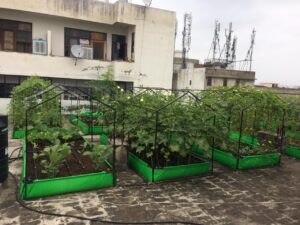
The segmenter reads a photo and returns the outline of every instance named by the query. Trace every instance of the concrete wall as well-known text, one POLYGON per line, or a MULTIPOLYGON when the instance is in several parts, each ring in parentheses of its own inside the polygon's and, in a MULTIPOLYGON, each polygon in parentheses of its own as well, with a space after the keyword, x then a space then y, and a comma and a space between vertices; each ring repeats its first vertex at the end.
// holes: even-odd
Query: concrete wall
MULTIPOLYGON (((46 38, 47 29, 52 31, 52 50, 53 56, 64 56, 64 27, 68 27, 108 33, 107 53, 110 60, 111 44, 111 34, 121 34, 127 36, 128 49, 128 53, 131 53, 131 33, 135 30, 135 47, 134 62, 130 66, 127 64, 112 64, 117 68, 117 71, 129 71, 130 76, 134 81, 136 86, 143 86, 172 88, 173 59, 176 23, 176 14, 173 12, 151 8, 125 3, 118 3, 112 4, 91 0, 0 0, 0 18, 10 19, 33 23, 33 38, 46 38)), ((4 58, 8 56, 5 52, 0 52, 0 74, 15 75, 24 75, 37 74, 43 76, 48 75, 60 77, 74 77, 84 79, 94 79, 97 77, 86 72, 80 73, 80 69, 74 69, 73 59, 69 59, 53 57, 33 56, 26 54, 17 53, 9 55, 14 63, 14 67, 4 58)), ((109 66, 108 62, 102 62, 95 60, 81 60, 79 68, 92 67, 96 65, 105 66, 109 66)), ((124 72, 118 72, 118 76, 124 72)))
POLYGON ((254 84, 255 78, 255 72, 249 71, 231 70, 226 69, 210 68, 206 68, 206 75, 207 77, 220 78, 235 79, 253 81, 254 84))
POLYGON ((205 82, 206 84, 205 75, 205 69, 203 68, 189 68, 187 69, 183 69, 178 71, 177 76, 177 81, 175 81, 177 85, 176 85, 175 89, 185 89, 204 90, 205 88, 205 82))

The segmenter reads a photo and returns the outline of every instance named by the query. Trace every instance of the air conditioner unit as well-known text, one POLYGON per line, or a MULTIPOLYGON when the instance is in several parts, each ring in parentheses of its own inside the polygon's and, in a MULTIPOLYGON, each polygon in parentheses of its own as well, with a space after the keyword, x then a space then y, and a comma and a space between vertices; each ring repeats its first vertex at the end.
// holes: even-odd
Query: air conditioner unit
POLYGON ((43 55, 47 55, 47 41, 45 40, 38 39, 34 39, 33 42, 33 54, 43 55))
POLYGON ((86 47, 82 46, 82 48, 84 51, 83 57, 81 58, 88 59, 93 59, 93 48, 91 47, 86 47))

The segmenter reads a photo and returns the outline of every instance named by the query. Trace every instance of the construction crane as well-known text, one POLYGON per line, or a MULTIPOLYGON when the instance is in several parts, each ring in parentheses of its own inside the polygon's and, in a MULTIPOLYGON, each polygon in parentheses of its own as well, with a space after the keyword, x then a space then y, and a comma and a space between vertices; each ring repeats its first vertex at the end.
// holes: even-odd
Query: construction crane
POLYGON ((186 69, 187 67, 187 63, 186 63, 188 51, 189 53, 191 46, 191 41, 192 23, 192 14, 190 13, 185 13, 184 16, 184 28, 182 34, 183 34, 182 45, 182 65, 183 69, 186 69))
POLYGON ((256 32, 254 28, 251 35, 251 43, 246 55, 245 59, 241 65, 241 69, 243 70, 247 70, 251 71, 252 70, 253 54, 255 42, 256 32))

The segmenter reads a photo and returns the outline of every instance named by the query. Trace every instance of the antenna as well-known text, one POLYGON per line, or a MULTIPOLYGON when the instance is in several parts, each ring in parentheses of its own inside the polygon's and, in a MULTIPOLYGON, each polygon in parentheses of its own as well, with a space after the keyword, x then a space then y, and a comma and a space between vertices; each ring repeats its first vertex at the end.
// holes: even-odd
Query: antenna
POLYGON ((185 13, 184 16, 184 29, 182 33, 183 34, 182 45, 183 50, 182 51, 182 66, 184 70, 187 67, 186 62, 187 55, 190 50, 191 46, 191 41, 192 23, 192 14, 190 13, 185 13))
POLYGON ((144 3, 146 7, 150 7, 150 6, 152 2, 152 0, 143 0, 144 3))
POLYGON ((231 64, 231 68, 234 69, 235 67, 236 59, 236 55, 237 41, 237 37, 235 36, 232 43, 231 50, 231 58, 229 63, 231 64))
POLYGON ((226 40, 221 52, 220 53, 218 61, 218 65, 222 68, 227 68, 228 66, 231 62, 229 61, 231 57, 232 52, 231 51, 232 45, 231 47, 232 37, 232 32, 233 34, 232 26, 232 22, 230 22, 229 25, 229 30, 225 29, 225 36, 226 40), (223 55, 224 53, 224 57, 223 55))
POLYGON ((242 69, 247 69, 248 65, 249 62, 249 71, 253 70, 252 69, 253 55, 253 54, 255 42, 256 32, 254 28, 251 35, 251 43, 246 55, 246 57, 242 65, 242 69))
POLYGON ((231 42, 233 30, 232 29, 232 22, 230 22, 229 25, 228 34, 226 29, 225 31, 226 40, 225 47, 226 50, 225 53, 226 62, 228 65, 229 61, 229 60, 231 56, 231 42))
POLYGON ((216 59, 217 59, 216 57, 218 54, 221 55, 220 46, 220 24, 218 20, 216 20, 215 23, 215 27, 213 39, 209 52, 207 59, 205 61, 205 65, 208 66, 214 66, 217 61, 216 59), (212 55, 212 58, 209 57, 212 55))
POLYGON ((72 45, 71 50, 72 55, 76 58, 75 65, 76 67, 77 61, 78 58, 83 58, 84 54, 84 50, 81 45, 72 45))

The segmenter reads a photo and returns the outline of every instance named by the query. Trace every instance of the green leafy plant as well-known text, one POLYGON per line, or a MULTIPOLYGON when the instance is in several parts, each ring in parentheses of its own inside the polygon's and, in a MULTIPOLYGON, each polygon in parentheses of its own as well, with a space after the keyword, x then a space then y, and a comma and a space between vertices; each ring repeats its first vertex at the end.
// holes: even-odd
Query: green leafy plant
POLYGON ((150 91, 133 97, 125 109, 126 113, 125 120, 125 132, 127 140, 134 151, 142 156, 155 160, 156 166, 165 166, 171 163, 174 164, 174 159, 178 165, 180 160, 191 156, 192 149, 196 146, 204 150, 205 156, 209 157, 209 151, 213 144, 213 139, 217 137, 220 142, 224 137, 223 132, 228 132, 226 126, 222 121, 226 121, 221 110, 215 110, 209 105, 205 104, 194 96, 188 94, 180 99, 176 99, 184 94, 176 94, 160 92, 154 92, 150 91), (154 156, 156 151, 158 151, 159 157, 165 159, 157 161, 154 156), (219 123, 214 125, 214 117, 218 117, 219 123), (164 163, 158 161, 166 161, 164 163))
MULTIPOLYGON (((55 90, 51 90, 44 93, 41 92, 51 85, 51 82, 43 79, 36 76, 32 76, 21 83, 20 85, 15 87, 12 92, 11 99, 9 107, 9 113, 10 119, 13 123, 14 129, 23 129, 25 126, 25 114, 26 110, 35 106, 40 102, 55 96, 56 94, 55 90), (36 94, 41 93, 38 95, 36 94)), ((53 100, 47 102, 36 108, 28 111, 28 116, 27 121, 29 126, 33 127, 41 124, 45 124, 49 126, 55 126, 59 125, 61 120, 60 116, 59 97, 51 99, 53 100)))
POLYGON ((284 96, 283 99, 286 103, 287 104, 285 116, 285 143, 288 145, 300 148, 300 97, 298 96, 284 96))
POLYGON ((41 160, 40 164, 43 168, 41 172, 44 174, 46 174, 48 178, 52 178, 56 177, 59 172, 60 167, 62 166, 66 159, 71 153, 71 148, 67 143, 63 144, 58 143, 54 145, 46 147, 43 150, 40 154, 35 153, 34 158, 36 159, 40 158, 41 160))
POLYGON ((51 145, 62 143, 60 142, 65 142, 72 139, 76 139, 80 137, 78 130, 74 127, 68 129, 62 128, 49 128, 45 125, 34 129, 29 132, 28 137, 28 141, 35 145, 36 146, 37 144, 42 142, 48 144, 53 144, 51 145))
POLYGON ((85 147, 91 147, 91 151, 85 151, 82 155, 89 156, 92 160, 95 168, 98 172, 100 170, 102 165, 106 163, 104 162, 111 156, 113 149, 111 145, 98 145, 91 143, 89 143, 85 142, 85 147))

